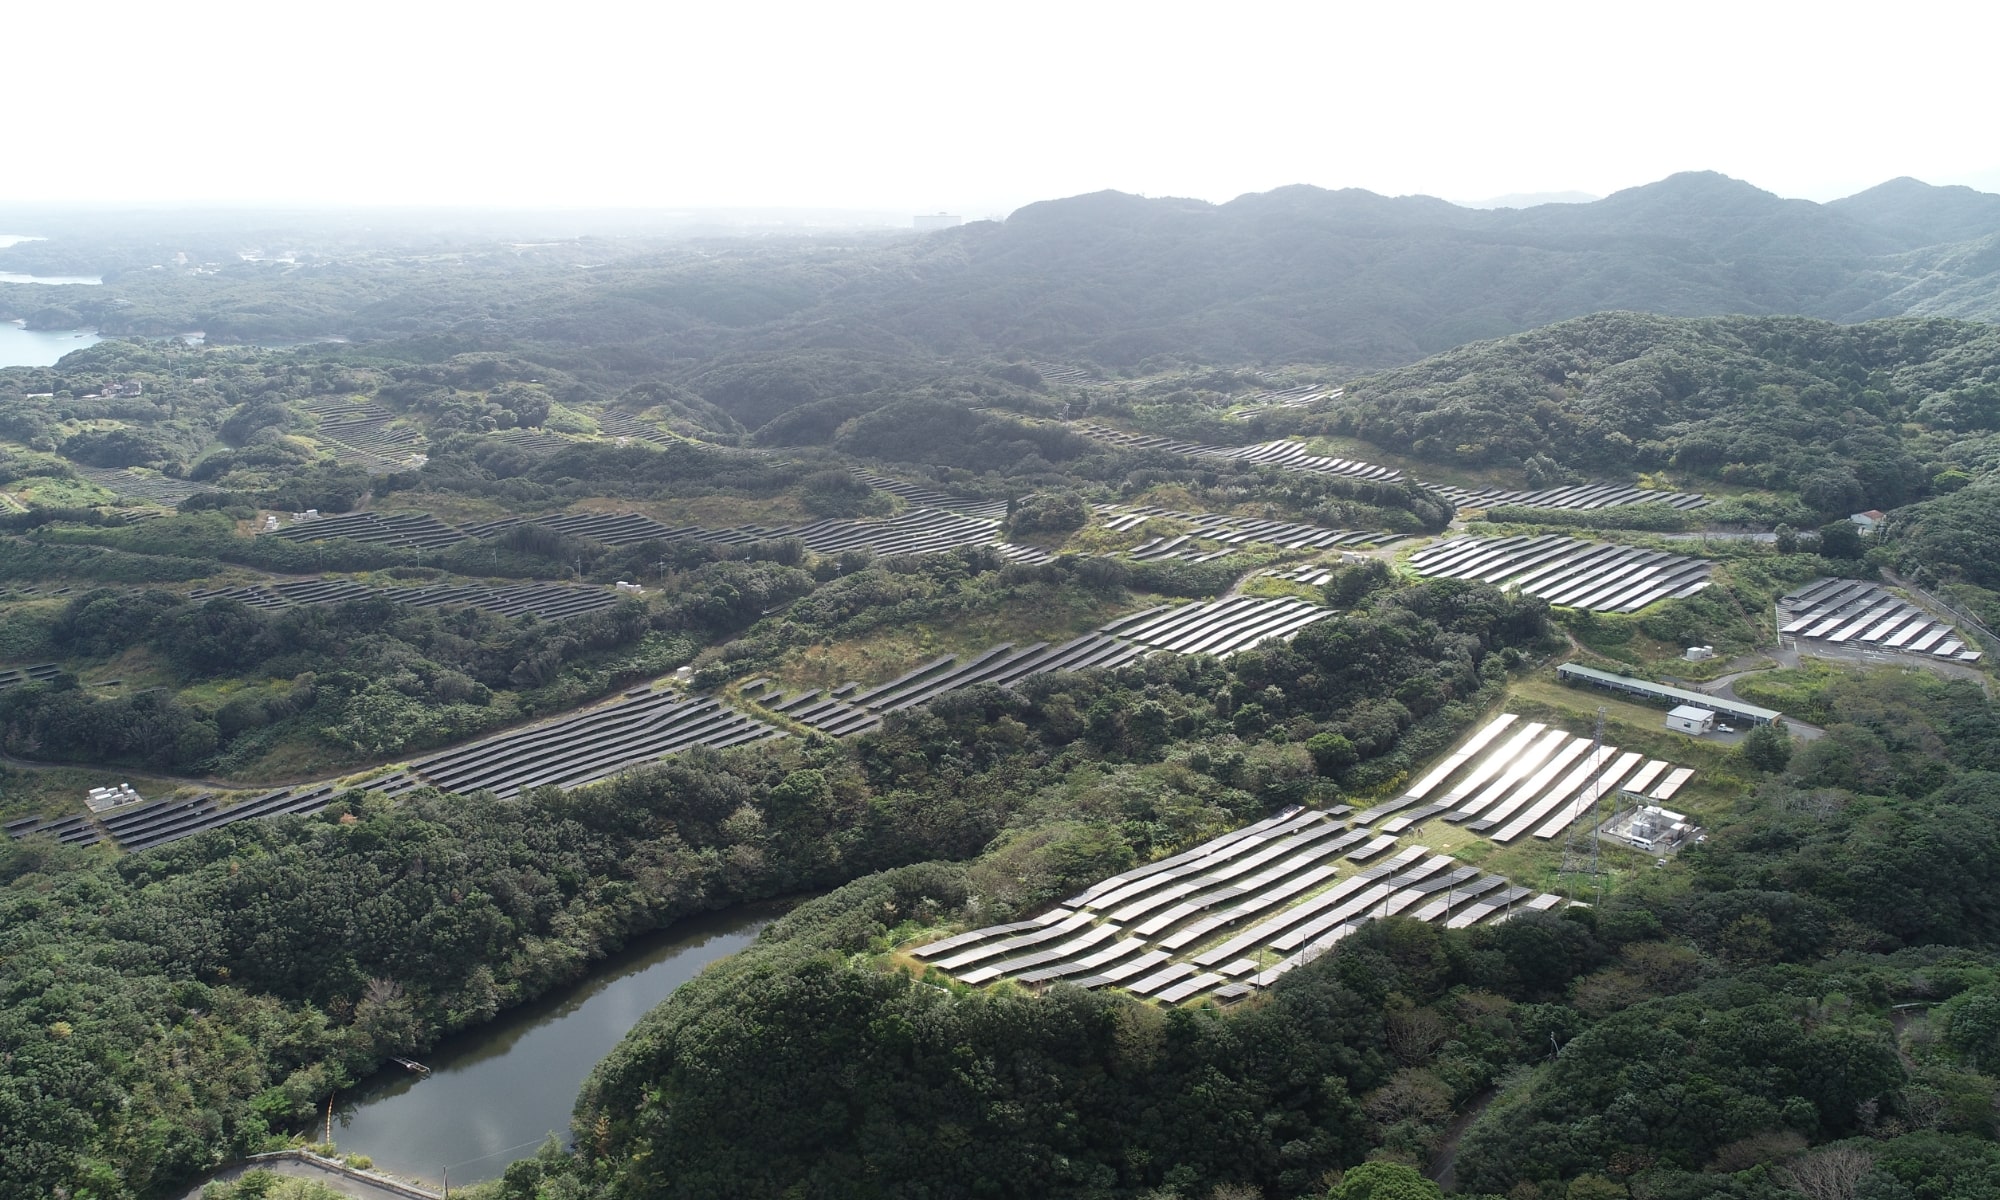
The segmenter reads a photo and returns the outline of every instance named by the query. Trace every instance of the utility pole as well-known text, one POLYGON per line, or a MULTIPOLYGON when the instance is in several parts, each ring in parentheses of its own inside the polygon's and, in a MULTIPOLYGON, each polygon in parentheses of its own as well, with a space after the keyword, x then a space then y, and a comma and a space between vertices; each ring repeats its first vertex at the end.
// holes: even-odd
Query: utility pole
MULTIPOLYGON (((1592 798, 1587 807, 1577 812, 1570 825, 1566 839, 1564 855, 1559 871, 1565 881, 1565 901, 1573 904, 1575 876, 1585 869, 1585 852, 1580 840, 1579 825, 1586 813, 1595 813, 1596 797, 1605 767, 1603 735, 1607 709, 1601 704, 1597 710, 1590 761, 1594 769, 1590 782, 1586 785, 1592 798)), ((1588 853, 1588 870, 1594 877, 1599 871, 1596 834, 1593 828, 1591 846, 1588 853)))

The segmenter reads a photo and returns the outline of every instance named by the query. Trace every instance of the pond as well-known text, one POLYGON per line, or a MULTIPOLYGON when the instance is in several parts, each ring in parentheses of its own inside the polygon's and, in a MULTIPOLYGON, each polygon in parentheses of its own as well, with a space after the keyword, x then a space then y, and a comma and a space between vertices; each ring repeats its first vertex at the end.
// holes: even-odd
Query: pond
POLYGON ((764 904, 682 921, 606 961, 586 980, 561 993, 505 1013, 488 1025, 446 1041, 423 1058, 432 1073, 419 1075, 393 1067, 335 1102, 333 1135, 341 1153, 367 1155, 388 1174, 440 1183, 447 1169, 453 1185, 497 1178, 512 1160, 529 1157, 550 1134, 567 1144, 571 1111, 587 1074, 645 1014, 712 962, 747 947, 784 907, 764 904))

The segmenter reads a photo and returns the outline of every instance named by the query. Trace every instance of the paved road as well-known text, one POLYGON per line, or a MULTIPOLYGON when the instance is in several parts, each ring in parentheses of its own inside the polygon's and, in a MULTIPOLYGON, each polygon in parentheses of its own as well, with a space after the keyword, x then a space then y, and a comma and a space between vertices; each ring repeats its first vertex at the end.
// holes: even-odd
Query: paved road
POLYGON ((377 1185, 353 1175, 298 1158, 280 1158, 236 1165, 225 1168, 186 1193, 180 1200, 199 1200, 203 1189, 209 1182, 232 1181, 255 1169, 264 1169, 283 1176, 315 1180, 357 1200, 411 1200, 415 1196, 436 1197, 439 1193, 405 1184, 402 1189, 377 1185))

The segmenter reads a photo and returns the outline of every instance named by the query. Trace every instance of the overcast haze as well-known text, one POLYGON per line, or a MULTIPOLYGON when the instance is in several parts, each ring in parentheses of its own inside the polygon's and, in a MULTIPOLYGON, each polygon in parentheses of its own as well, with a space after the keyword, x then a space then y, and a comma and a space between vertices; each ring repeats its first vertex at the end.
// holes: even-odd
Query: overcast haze
POLYGON ((1900 175, 2000 191, 1991 54, 2000 37, 2000 5, 1827 6, 1823 4, 1499 5, 887 3, 737 5, 334 3, 168 5, 12 6, 0 18, 11 103, 0 202, 382 204, 534 206, 794 206, 997 215, 1033 200, 1109 188, 1216 200, 1296 182, 1472 201, 1503 194, 1577 190, 1600 195, 1687 169, 1716 169, 1785 195, 1827 200, 1900 175))

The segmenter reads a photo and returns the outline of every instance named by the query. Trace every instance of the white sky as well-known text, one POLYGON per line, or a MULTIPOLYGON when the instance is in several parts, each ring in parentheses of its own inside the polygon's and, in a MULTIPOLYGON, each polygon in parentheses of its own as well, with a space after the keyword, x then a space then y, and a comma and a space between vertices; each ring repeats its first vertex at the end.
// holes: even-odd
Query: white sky
POLYGON ((177 202, 618 207, 782 206, 998 214, 1033 200, 1109 188, 1217 200, 1295 182, 1472 200, 1507 193, 1576 189, 1600 195, 1686 169, 1716 169, 1785 195, 1827 200, 1899 175, 2000 190, 2000 98, 1992 72, 2000 3, 1479 3, 1021 2, 972 7, 941 2, 686 3, 225 0, 197 5, 101 0, 90 5, 14 4, 0 13, 11 115, 0 131, 0 201, 177 202))

